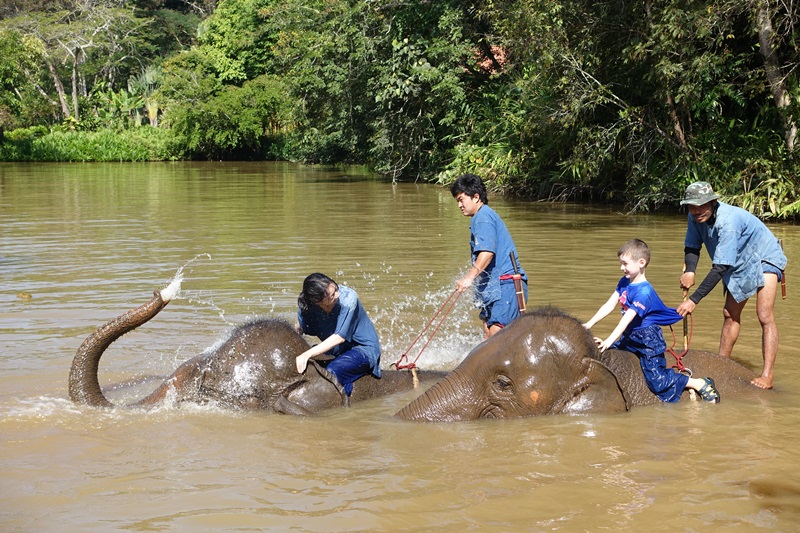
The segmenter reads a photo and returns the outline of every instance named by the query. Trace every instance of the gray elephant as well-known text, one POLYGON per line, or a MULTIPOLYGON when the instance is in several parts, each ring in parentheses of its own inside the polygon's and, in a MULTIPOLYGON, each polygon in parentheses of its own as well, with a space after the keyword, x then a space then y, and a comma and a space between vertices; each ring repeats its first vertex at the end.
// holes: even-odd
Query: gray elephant
MULTIPOLYGON (((297 374, 294 358, 309 348, 309 344, 286 322, 274 319, 259 319, 237 327, 222 344, 183 363, 149 395, 128 407, 152 407, 168 398, 178 403, 187 402, 201 403, 211 401, 228 408, 252 410, 265 410, 294 415, 310 415, 329 408, 412 389, 415 381, 409 371, 386 370, 380 380, 370 376, 358 379, 349 398, 334 376, 313 359, 304 374, 297 374)), ((115 406, 105 397, 98 380, 99 361, 106 349, 119 337, 145 323, 158 314, 178 291, 172 285, 163 291, 157 291, 148 303, 129 311, 100 327, 83 342, 74 357, 69 377, 69 396, 76 403, 107 408, 115 406)), ((444 377, 444 372, 427 371, 417 373, 420 382, 444 377)))
MULTIPOLYGON (((635 406, 661 402, 647 387, 637 357, 629 352, 614 350, 599 353, 592 336, 579 321, 554 308, 542 308, 521 316, 502 331, 476 347, 457 368, 396 414, 400 419, 430 421, 456 421, 483 418, 516 418, 552 414, 613 413, 626 411, 635 406)), ((766 395, 771 393, 750 384, 755 374, 735 361, 713 353, 691 350, 681 359, 695 376, 712 376, 722 398, 766 395)), ((682 402, 688 397, 688 392, 683 395, 682 402)))

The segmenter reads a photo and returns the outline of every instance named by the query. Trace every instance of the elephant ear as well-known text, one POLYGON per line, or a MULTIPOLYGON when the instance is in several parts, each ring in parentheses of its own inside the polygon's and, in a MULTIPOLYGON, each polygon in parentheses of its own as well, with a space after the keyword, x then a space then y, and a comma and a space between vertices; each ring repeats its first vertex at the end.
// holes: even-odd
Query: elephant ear
POLYGON ((339 406, 349 407, 349 398, 333 373, 324 368, 312 359, 308 361, 308 366, 301 379, 294 383, 283 392, 273 405, 273 410, 280 413, 298 415, 309 415, 324 409, 339 406))
POLYGON ((570 391, 572 395, 565 404, 562 412, 574 414, 589 412, 596 413, 611 413, 628 411, 632 405, 630 399, 620 385, 614 373, 600 361, 588 357, 584 357, 581 364, 583 377, 574 384, 570 391))

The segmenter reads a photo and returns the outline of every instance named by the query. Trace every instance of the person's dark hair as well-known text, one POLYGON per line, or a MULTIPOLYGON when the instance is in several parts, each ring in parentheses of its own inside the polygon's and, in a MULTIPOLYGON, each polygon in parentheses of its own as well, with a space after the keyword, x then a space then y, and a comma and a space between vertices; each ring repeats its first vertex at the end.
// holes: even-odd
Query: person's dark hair
POLYGON ((477 193, 482 203, 488 205, 488 200, 486 188, 481 178, 475 174, 467 173, 457 178, 450 187, 451 193, 454 198, 463 193, 471 198, 477 193))
POLYGON ((298 298, 298 306, 301 310, 305 311, 309 309, 311 305, 319 304, 327 295, 328 288, 331 284, 335 285, 338 291, 338 285, 334 280, 323 274, 319 273, 314 273, 307 276, 303 283, 303 288, 298 298))
POLYGON ((645 259, 645 267, 650 263, 650 251, 648 245, 643 241, 639 239, 631 239, 622 245, 618 251, 618 256, 627 255, 636 262, 640 259, 645 259))

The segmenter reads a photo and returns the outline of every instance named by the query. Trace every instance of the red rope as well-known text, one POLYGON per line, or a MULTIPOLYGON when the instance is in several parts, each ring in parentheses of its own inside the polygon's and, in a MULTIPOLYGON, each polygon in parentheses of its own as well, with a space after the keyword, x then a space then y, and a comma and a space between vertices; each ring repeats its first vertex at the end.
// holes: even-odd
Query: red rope
POLYGON ((461 294, 456 288, 440 307, 417 336, 406 351, 401 356, 398 361, 389 366, 395 366, 398 370, 403 369, 411 369, 416 368, 416 363, 449 313, 451 312, 461 294), (408 362, 408 353, 430 327, 436 319, 442 312, 449 303, 450 304, 446 311, 441 317, 425 343, 420 350, 413 362, 408 362), (406 361, 406 364, 402 364, 402 361, 406 361))
POLYGON ((693 318, 691 314, 689 314, 690 324, 687 340, 686 348, 683 352, 679 354, 674 351, 674 347, 676 342, 676 337, 673 327, 669 326, 673 336, 673 343, 666 351, 670 353, 676 360, 676 364, 671 367, 677 369, 680 373, 688 370, 683 363, 682 358, 688 351, 691 343, 691 339, 693 328, 693 318))

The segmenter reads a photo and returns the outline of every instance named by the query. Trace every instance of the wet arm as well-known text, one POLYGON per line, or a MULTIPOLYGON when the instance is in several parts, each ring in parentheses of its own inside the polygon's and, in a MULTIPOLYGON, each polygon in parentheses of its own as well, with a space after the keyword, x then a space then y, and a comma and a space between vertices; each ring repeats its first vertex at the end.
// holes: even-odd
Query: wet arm
POLYGON ((303 373, 306 368, 308 360, 315 356, 325 354, 346 340, 337 334, 332 334, 322 342, 310 348, 301 354, 296 359, 296 365, 299 373, 303 373))
POLYGON ((475 279, 479 275, 488 267, 494 257, 494 253, 487 251, 480 251, 472 266, 464 277, 457 282, 457 291, 462 292, 467 288, 472 285, 475 279))

